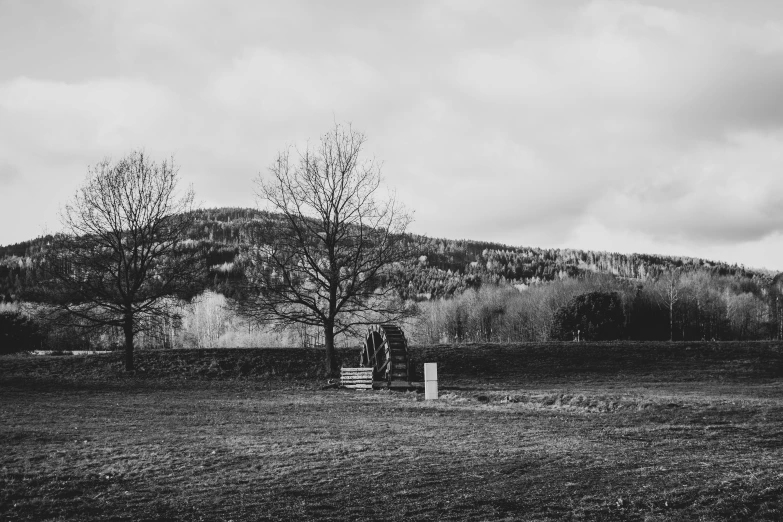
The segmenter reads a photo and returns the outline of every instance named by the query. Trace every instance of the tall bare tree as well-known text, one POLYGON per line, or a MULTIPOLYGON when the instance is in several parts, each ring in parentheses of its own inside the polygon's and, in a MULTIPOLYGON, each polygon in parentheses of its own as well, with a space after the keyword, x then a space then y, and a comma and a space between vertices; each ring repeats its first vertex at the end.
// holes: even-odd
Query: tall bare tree
POLYGON ((666 308, 669 313, 669 332, 670 342, 673 341, 674 321, 674 311, 677 304, 683 297, 683 290, 681 282, 682 271, 678 268, 673 269, 662 276, 656 281, 655 292, 659 305, 666 308))
POLYGON ((322 137, 318 145, 292 154, 290 149, 280 152, 267 177, 257 179, 257 194, 270 210, 283 217, 261 240, 247 274, 250 292, 239 305, 240 310, 260 321, 269 321, 279 325, 304 324, 323 328, 326 372, 336 371, 334 352, 335 336, 355 326, 400 318, 408 310, 395 296, 390 269, 410 258, 405 232, 412 219, 391 196, 381 198, 381 171, 379 163, 361 156, 366 137, 350 127, 339 124, 322 137))
POLYGON ((75 323, 87 328, 122 327, 125 339, 125 366, 127 371, 133 371, 134 335, 151 323, 149 319, 176 313, 165 298, 169 296, 190 297, 198 288, 203 268, 203 257, 196 246, 186 241, 190 220, 187 214, 193 207, 193 192, 190 188, 180 195, 177 191, 178 169, 172 160, 155 162, 141 151, 135 151, 118 161, 104 160, 89 170, 85 183, 60 213, 64 232, 55 236, 43 253, 44 281, 39 287, 40 298, 54 305, 61 317, 75 319, 75 323))
POLYGON ((769 287, 768 292, 770 307, 771 319, 773 327, 773 338, 780 340, 783 339, 783 274, 777 274, 773 279, 769 287))

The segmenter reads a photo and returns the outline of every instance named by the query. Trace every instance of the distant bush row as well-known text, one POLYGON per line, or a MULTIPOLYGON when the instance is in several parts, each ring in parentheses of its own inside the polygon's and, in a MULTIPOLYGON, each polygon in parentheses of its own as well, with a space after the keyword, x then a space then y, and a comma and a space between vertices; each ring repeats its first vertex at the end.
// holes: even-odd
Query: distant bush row
POLYGON ((606 274, 586 274, 531 286, 485 285, 464 292, 450 299, 433 300, 419 303, 419 316, 407 326, 406 333, 419 343, 490 342, 533 342, 555 340, 749 340, 780 339, 783 326, 783 304, 780 281, 769 284, 741 277, 714 275, 703 272, 676 272, 642 280, 626 279, 606 274))

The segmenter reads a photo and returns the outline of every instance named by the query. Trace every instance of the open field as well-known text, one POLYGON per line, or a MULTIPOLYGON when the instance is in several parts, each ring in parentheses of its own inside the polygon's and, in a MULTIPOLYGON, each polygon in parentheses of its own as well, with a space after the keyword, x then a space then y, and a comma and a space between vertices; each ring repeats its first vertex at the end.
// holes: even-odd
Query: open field
MULTIPOLYGON (((133 376, 120 376, 120 354, 79 357, 0 357, 0 520, 271 520, 275 519, 538 520, 666 520, 783 520, 783 346, 771 343, 582 345, 564 344, 518 346, 432 347, 413 350, 419 359, 439 361, 442 399, 431 403, 414 393, 323 390, 317 350, 139 352, 139 366, 146 369, 133 376)), ((354 350, 340 354, 351 364, 354 350)))

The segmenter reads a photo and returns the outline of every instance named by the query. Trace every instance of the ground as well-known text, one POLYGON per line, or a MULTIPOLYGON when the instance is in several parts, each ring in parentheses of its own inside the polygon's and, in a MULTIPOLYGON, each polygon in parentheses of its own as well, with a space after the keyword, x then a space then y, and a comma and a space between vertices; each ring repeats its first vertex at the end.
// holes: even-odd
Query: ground
POLYGON ((327 382, 312 365, 281 362, 311 359, 303 352, 245 352, 245 370, 230 366, 214 353, 138 354, 147 375, 112 374, 122 355, 90 356, 94 359, 17 356, 0 358, 0 520, 363 520, 367 519, 416 520, 783 520, 783 386, 780 344, 761 344, 521 346, 433 347, 413 351, 426 360, 440 360, 441 399, 427 402, 417 393, 320 389, 327 382), (175 358, 202 370, 185 372, 175 358), (266 356, 263 368, 253 359, 266 356))

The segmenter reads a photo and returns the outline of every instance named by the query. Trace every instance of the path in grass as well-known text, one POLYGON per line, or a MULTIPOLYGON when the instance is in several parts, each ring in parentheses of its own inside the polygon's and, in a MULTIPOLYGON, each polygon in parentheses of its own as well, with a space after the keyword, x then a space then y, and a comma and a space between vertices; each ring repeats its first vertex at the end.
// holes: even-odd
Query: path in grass
POLYGON ((650 383, 615 380, 561 383, 489 383, 454 382, 438 402, 426 402, 413 393, 265 389, 259 384, 236 382, 129 382, 109 390, 60 384, 38 389, 0 384, 0 520, 143 520, 386 519, 399 520, 552 519, 571 518, 592 520, 783 519, 783 385, 775 380, 735 383, 650 383))

